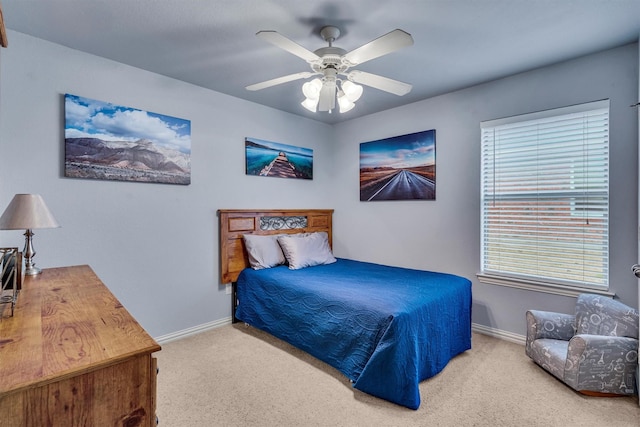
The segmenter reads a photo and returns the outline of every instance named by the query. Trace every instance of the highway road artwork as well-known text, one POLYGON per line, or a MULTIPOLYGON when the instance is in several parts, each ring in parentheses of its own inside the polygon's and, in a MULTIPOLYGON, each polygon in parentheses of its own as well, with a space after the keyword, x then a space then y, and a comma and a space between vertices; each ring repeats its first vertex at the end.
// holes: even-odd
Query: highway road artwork
POLYGON ((435 137, 435 129, 419 132, 360 144, 360 201, 399 200, 435 200, 436 188, 435 137))

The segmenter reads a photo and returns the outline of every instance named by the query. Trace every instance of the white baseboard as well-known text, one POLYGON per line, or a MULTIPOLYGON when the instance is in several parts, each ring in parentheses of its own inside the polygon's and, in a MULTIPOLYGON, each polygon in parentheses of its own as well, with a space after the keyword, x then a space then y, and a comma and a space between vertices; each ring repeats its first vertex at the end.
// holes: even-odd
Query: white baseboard
MULTIPOLYGON (((177 340, 223 326, 231 323, 231 317, 225 318, 199 325, 186 329, 172 333, 157 337, 155 339, 160 345, 177 340)), ((526 337, 524 336, 474 323, 472 323, 472 331, 497 338, 512 342, 517 344, 524 345, 526 341, 526 337)))
POLYGON ((195 326, 190 328, 175 332, 158 337, 154 338, 158 344, 162 345, 163 344, 190 336, 223 326, 231 323, 232 320, 230 316, 222 319, 195 326))
POLYGON ((526 340, 525 336, 506 331, 501 330, 478 324, 472 322, 472 331, 475 332, 501 339, 525 346, 526 340))

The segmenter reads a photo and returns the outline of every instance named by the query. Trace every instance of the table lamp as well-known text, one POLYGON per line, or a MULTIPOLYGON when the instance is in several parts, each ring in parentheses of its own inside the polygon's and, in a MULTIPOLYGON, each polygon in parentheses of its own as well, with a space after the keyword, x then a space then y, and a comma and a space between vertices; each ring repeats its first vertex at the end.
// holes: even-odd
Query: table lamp
POLYGON ((35 275, 40 274, 41 270, 35 267, 32 259, 36 254, 32 245, 33 229, 56 228, 61 227, 50 212, 41 196, 36 194, 16 194, 0 218, 0 229, 5 230, 12 230, 25 229, 25 245, 23 251, 23 257, 25 261, 25 268, 24 273, 27 275, 35 275))

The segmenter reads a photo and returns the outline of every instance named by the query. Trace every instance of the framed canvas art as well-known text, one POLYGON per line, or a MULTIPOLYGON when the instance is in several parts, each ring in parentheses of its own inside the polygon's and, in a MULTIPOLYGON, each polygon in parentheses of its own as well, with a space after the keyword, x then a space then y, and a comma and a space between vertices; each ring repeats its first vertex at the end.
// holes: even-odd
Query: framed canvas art
POLYGON ((191 170, 190 157, 191 152, 190 121, 73 95, 65 94, 65 176, 75 178, 143 182, 190 185, 191 170))
POLYGON ((360 143, 360 201, 397 200, 435 200, 436 188, 436 159, 435 154, 436 131, 434 129, 368 142, 360 143))
POLYGON ((313 150, 308 148, 294 146, 247 137, 245 141, 246 175, 253 175, 286 178, 309 179, 313 179, 313 150))

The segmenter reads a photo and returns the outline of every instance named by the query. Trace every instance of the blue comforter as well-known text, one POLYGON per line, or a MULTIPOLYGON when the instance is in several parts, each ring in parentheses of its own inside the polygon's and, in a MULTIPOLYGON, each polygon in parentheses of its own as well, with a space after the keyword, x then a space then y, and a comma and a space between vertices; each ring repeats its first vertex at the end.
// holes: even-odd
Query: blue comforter
POLYGON ((471 281, 455 275, 407 269, 343 259, 339 259, 336 263, 291 271, 285 266, 262 270, 244 269, 237 280, 238 305, 235 312, 237 318, 296 346, 339 370, 353 382, 355 388, 370 394, 416 410, 420 405, 419 382, 438 374, 451 358, 471 348, 471 281))

